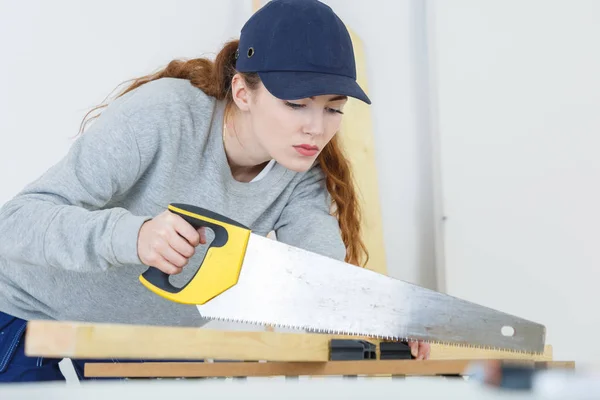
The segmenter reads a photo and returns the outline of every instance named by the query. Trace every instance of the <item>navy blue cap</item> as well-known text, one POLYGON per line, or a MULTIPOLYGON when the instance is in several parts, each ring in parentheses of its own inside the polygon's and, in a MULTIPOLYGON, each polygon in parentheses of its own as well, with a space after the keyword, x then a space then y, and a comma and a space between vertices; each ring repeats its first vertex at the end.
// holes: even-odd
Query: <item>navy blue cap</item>
POLYGON ((236 66, 239 72, 257 72, 266 88, 273 96, 282 99, 291 100, 321 95, 344 95, 355 98, 371 104, 370 99, 356 81, 356 67, 351 38, 345 25, 330 7, 316 0, 271 0, 254 14, 250 18, 241 30, 236 66))

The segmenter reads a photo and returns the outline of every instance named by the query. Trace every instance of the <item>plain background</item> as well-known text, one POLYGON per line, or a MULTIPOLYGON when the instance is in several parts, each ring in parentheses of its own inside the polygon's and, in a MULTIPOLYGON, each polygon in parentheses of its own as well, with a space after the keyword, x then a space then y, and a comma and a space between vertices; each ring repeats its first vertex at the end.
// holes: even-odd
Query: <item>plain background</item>
POLYGON ((434 57, 436 101, 434 132, 438 138, 444 211, 447 218, 445 225, 445 284, 448 292, 548 325, 547 341, 554 346, 556 359, 576 359, 582 366, 600 363, 600 346, 596 337, 600 327, 598 283, 600 279, 600 88, 600 2, 592 0, 562 1, 514 1, 439 0, 432 3, 429 23, 434 57))
MULTIPOLYGON (((599 245, 600 163, 598 158, 600 123, 600 3, 590 0, 545 0, 361 1, 327 0, 343 20, 362 38, 367 56, 369 94, 371 98, 388 270, 390 275, 543 323, 548 327, 548 342, 554 346, 555 359, 576 360, 582 365, 597 363, 600 347, 595 337, 600 325, 598 314, 599 245)), ((251 0, 107 1, 98 3, 69 0, 0 0, 0 205, 66 154, 84 114, 125 80, 152 72, 172 59, 211 56, 225 40, 235 37, 252 11, 251 0)))

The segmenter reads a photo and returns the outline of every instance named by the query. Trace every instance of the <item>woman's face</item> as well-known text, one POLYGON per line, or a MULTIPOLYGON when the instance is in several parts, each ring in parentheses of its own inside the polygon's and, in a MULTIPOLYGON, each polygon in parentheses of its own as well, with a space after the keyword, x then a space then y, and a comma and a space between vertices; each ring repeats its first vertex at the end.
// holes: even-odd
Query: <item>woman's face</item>
POLYGON ((258 88, 252 92, 251 99, 248 103, 248 112, 250 123, 254 136, 266 153, 277 162, 288 169, 298 172, 304 172, 312 166, 315 160, 325 146, 339 130, 342 119, 342 111, 347 100, 347 96, 325 95, 287 101, 274 97, 261 83, 258 88))

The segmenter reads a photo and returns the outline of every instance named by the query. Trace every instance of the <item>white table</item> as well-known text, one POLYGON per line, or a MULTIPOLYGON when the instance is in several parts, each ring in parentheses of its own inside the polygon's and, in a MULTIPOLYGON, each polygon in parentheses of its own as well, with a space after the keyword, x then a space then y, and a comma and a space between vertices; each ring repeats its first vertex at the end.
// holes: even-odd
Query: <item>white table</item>
MULTIPOLYGON (((130 381, 106 381, 84 382, 80 384, 48 383, 16 384, 0 385, 0 399, 5 400, 106 400, 128 400, 136 398, 147 400, 174 400, 226 398, 237 399, 291 399, 342 399, 346 400, 359 399, 364 400, 437 399, 488 400, 543 400, 566 398, 564 394, 548 395, 537 393, 502 390, 459 379, 447 379, 436 377, 410 377, 405 379, 371 378, 344 379, 331 377, 290 380, 274 378, 254 378, 245 380, 225 379, 130 381)), ((589 393, 589 398, 581 395, 567 397, 572 400, 581 400, 594 397, 589 393)))

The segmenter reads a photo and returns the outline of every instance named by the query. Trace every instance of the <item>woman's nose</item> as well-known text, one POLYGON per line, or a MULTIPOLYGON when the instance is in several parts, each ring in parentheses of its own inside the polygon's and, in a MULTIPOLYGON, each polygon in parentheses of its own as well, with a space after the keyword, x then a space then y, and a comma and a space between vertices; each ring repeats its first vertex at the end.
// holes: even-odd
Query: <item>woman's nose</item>
POLYGON ((320 135, 324 134, 324 118, 322 113, 311 113, 311 114, 307 122, 306 121, 304 132, 313 135, 320 135))

